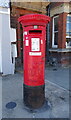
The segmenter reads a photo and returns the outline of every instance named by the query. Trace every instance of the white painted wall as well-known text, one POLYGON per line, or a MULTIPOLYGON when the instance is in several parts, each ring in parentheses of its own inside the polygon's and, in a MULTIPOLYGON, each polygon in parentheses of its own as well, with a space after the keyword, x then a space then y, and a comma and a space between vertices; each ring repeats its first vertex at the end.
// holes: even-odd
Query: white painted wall
MULTIPOLYGON (((11 41, 16 41, 16 30, 15 29, 11 29, 10 26, 10 9, 8 8, 0 8, 0 26, 1 24, 0 31, 0 52, 1 50, 0 55, 0 59, 1 57, 0 62, 0 72, 3 72, 3 75, 12 74, 14 74, 15 66, 15 58, 17 55, 17 53, 15 57, 13 57, 14 61, 12 64, 12 50, 11 41)), ((17 52, 15 51, 13 50, 13 52, 17 52)), ((15 47, 16 49, 16 46, 15 47)))
POLYGON ((2 74, 2 18, 0 14, 0 71, 2 74))
POLYGON ((0 75, 0 120, 2 119, 2 77, 0 75))

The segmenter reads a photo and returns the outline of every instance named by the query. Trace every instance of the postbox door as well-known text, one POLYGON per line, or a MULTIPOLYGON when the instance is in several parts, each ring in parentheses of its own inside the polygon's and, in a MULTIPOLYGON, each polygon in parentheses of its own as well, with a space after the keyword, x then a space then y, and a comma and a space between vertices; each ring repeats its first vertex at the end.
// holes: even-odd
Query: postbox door
POLYGON ((44 29, 45 29, 43 26, 40 33, 35 32, 37 33, 31 34, 30 35, 29 30, 26 30, 27 32, 24 38, 25 38, 24 43, 24 64, 25 62, 24 67, 24 75, 25 73, 24 77, 24 81, 26 85, 35 86, 43 85, 44 83, 44 73, 45 57, 45 36, 44 29))

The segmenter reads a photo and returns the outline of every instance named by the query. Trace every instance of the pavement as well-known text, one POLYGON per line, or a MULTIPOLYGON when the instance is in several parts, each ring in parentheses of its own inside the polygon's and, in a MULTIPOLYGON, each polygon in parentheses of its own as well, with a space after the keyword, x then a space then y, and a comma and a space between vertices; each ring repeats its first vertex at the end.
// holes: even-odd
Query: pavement
POLYGON ((0 75, 0 120, 2 117, 2 77, 0 75))
POLYGON ((38 109, 32 110, 26 107, 23 102, 23 73, 22 69, 18 69, 14 75, 10 75, 4 76, 2 78, 2 118, 69 118, 69 112, 70 114, 69 107, 69 91, 71 91, 69 85, 69 72, 71 68, 67 67, 50 67, 46 66, 48 67, 45 67, 45 95, 46 101, 44 105, 40 108, 38 109), (7 108, 6 105, 10 102, 15 102, 17 106, 12 109, 7 108))
POLYGON ((45 79, 46 79, 51 82, 58 85, 59 86, 60 86, 68 90, 71 89, 69 86, 70 75, 71 67, 46 67, 45 72, 45 79))

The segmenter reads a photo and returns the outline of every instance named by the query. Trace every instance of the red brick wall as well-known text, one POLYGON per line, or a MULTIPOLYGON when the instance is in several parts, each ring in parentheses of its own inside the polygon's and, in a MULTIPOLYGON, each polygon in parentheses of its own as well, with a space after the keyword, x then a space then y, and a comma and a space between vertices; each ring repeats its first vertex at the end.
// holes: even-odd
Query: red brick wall
POLYGON ((50 52, 50 57, 52 58, 56 58, 58 64, 59 63, 61 65, 71 65, 71 52, 50 52))
POLYGON ((21 34, 20 24, 18 22, 17 27, 17 44, 18 52, 18 56, 22 55, 20 54, 21 52, 21 37, 20 32, 21 34))
POLYGON ((16 8, 16 13, 22 15, 35 13, 39 13, 34 11, 33 11, 21 8, 16 8))
POLYGON ((66 21, 67 13, 61 13, 59 16, 59 21, 58 32, 59 30, 58 35, 58 48, 66 48, 65 43, 66 45, 66 21))
POLYGON ((50 23, 50 48, 52 48, 52 30, 53 22, 53 18, 52 16, 50 23))
POLYGON ((17 28, 17 17, 15 16, 11 16, 10 23, 11 28, 17 28))

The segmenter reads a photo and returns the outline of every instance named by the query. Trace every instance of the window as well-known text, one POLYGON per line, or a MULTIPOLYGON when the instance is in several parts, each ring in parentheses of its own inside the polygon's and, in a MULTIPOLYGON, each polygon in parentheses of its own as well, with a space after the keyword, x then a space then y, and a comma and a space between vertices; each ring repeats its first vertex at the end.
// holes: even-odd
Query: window
POLYGON ((53 33, 52 43, 52 47, 57 48, 58 46, 58 17, 60 16, 57 16, 53 18, 53 29, 52 33, 53 33))
POLYGON ((71 15, 67 15, 67 19, 66 28, 66 48, 71 48, 71 15))

